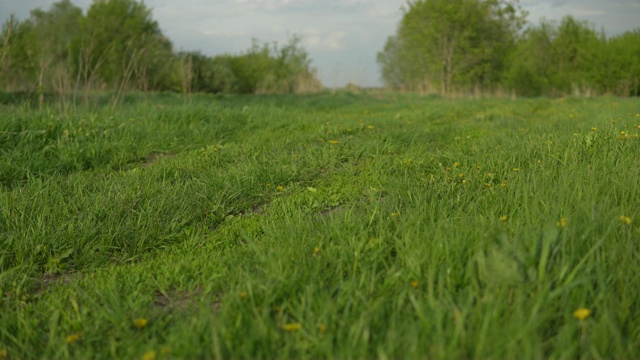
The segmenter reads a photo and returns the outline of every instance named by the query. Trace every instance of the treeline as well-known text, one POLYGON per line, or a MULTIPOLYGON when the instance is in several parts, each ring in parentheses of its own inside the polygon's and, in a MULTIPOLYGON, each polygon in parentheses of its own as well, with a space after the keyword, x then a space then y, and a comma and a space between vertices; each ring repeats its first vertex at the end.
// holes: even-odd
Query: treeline
POLYGON ((69 0, 63 0, 53 4, 48 10, 34 9, 28 19, 20 22, 13 16, 2 25, 0 37, 0 89, 13 92, 19 91, 37 94, 53 93, 63 98, 85 94, 97 90, 115 90, 118 95, 130 90, 194 92, 230 92, 245 93, 268 92, 302 92, 318 90, 321 86, 315 75, 310 58, 297 37, 293 37, 283 46, 273 43, 260 44, 256 42, 242 54, 209 57, 198 52, 175 52, 170 40, 165 37, 143 2, 135 0, 94 0, 86 14, 69 0))
POLYGON ((405 90, 449 94, 477 92, 490 93, 505 92, 525 96, 550 96, 611 94, 621 96, 640 96, 640 28, 623 34, 608 38, 602 31, 597 31, 592 24, 567 16, 559 22, 543 21, 537 25, 527 24, 525 14, 516 1, 502 0, 411 0, 406 3, 403 17, 394 36, 390 37, 377 59, 381 67, 383 81, 388 87, 405 90))

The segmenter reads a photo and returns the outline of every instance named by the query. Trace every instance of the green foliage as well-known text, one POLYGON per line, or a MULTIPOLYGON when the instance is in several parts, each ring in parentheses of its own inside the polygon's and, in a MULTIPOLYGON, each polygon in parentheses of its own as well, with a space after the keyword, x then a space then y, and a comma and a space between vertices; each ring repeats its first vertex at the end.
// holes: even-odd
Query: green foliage
POLYGON ((126 98, 115 114, 108 108, 61 117, 49 110, 4 105, 0 134, 0 353, 11 359, 52 358, 158 358, 464 358, 638 358, 640 339, 638 329, 640 288, 638 203, 640 100, 614 98, 456 101, 397 94, 372 96, 338 93, 317 95, 220 96, 160 94, 126 98), (588 317, 579 321, 573 311, 588 308, 588 317))
POLYGON ((151 11, 143 3, 132 0, 97 0, 92 3, 84 19, 81 46, 85 53, 84 59, 88 78, 96 77, 108 87, 113 88, 124 86, 144 89, 148 84, 140 83, 147 80, 147 74, 155 74, 162 63, 158 56, 171 54, 171 43, 161 34, 158 24, 151 17, 151 11))
POLYGON ((0 85, 9 90, 16 91, 23 91, 31 89, 35 80, 36 68, 34 60, 30 55, 32 44, 35 42, 34 37, 33 25, 30 21, 19 22, 13 16, 3 24, 2 33, 2 61, 0 70, 3 74, 0 78, 0 85))
POLYGON ((402 60, 402 52, 404 48, 400 42, 401 41, 397 36, 392 36, 387 39, 383 50, 377 54, 377 61, 381 68, 381 78, 386 86, 393 89, 401 89, 410 78, 411 71, 410 67, 411 63, 402 60))
POLYGON ((441 94, 447 94, 463 89, 467 89, 479 86, 490 87, 498 84, 505 60, 515 41, 515 34, 523 24, 523 14, 514 2, 506 1, 459 0, 455 1, 433 0, 407 1, 407 7, 398 28, 397 35, 389 38, 384 50, 377 57, 382 68, 383 78, 387 85, 415 90, 422 88, 429 90, 440 89, 441 94), (393 69, 396 65, 400 69, 393 69))
POLYGON ((236 55, 221 55, 214 57, 208 57, 197 52, 183 53, 179 55, 179 69, 183 92, 207 92, 216 93, 220 92, 257 93, 285 93, 316 92, 321 89, 321 85, 315 77, 311 62, 306 51, 300 44, 300 39, 294 35, 284 47, 279 47, 277 43, 265 43, 261 45, 255 40, 250 48, 243 53, 236 55))
POLYGON ((114 90, 113 105, 120 101, 125 92, 131 90, 149 90, 193 92, 212 92, 273 93, 318 91, 321 87, 310 64, 310 60, 298 37, 293 37, 281 48, 276 43, 260 45, 255 41, 249 50, 239 55, 206 56, 198 52, 174 53, 171 42, 161 33, 158 23, 151 17, 151 11, 143 2, 136 0, 94 0, 86 15, 68 0, 63 0, 53 4, 49 10, 33 10, 30 18, 20 24, 13 16, 3 25, 0 41, 0 87, 9 91, 28 91, 37 95, 42 106, 47 93, 55 93, 63 105, 80 97, 87 101, 92 90, 114 90))
POLYGON ((544 21, 537 27, 532 27, 528 28, 518 42, 516 51, 512 55, 511 62, 511 66, 505 76, 505 82, 508 87, 512 89, 520 96, 537 96, 548 93, 551 88, 550 79, 553 73, 552 69, 555 65, 552 55, 553 40, 555 37, 555 29, 552 23, 544 21))
POLYGON ((640 51, 640 29, 609 38, 601 32, 597 32, 592 24, 567 16, 559 23, 544 20, 538 25, 529 25, 521 32, 525 22, 524 14, 514 2, 504 1, 468 0, 445 1, 441 0, 408 1, 396 35, 389 38, 378 58, 384 83, 391 88, 448 94, 457 91, 481 90, 491 92, 502 89, 523 96, 549 96, 611 94, 623 96, 637 96, 639 92, 640 72, 637 59, 640 51))
POLYGON ((238 82, 238 90, 242 93, 292 93, 304 91, 302 81, 309 78, 313 81, 311 91, 319 91, 320 85, 313 75, 313 70, 310 66, 310 60, 307 53, 300 45, 300 38, 293 36, 286 45, 280 48, 277 43, 264 43, 261 47, 255 39, 250 48, 244 53, 234 57, 230 60, 230 65, 238 82))
POLYGON ((543 21, 539 26, 528 28, 518 43, 518 48, 512 58, 512 67, 505 83, 520 95, 539 95, 543 94, 558 95, 574 93, 587 93, 592 92, 599 88, 601 78, 606 62, 606 39, 603 34, 598 34, 587 22, 580 22, 568 16, 558 25, 552 22, 543 21))
POLYGON ((519 41, 518 47, 511 60, 511 67, 507 74, 505 84, 519 95, 534 96, 545 94, 552 95, 585 94, 589 95, 606 93, 624 96, 637 96, 640 79, 640 70, 635 60, 640 53, 640 31, 629 32, 608 39, 601 33, 597 33, 592 25, 586 22, 580 22, 567 15, 559 24, 553 22, 543 21, 540 25, 528 28, 519 41))
POLYGON ((634 30, 609 39, 606 45, 604 54, 606 54, 602 67, 606 70, 598 74, 601 83, 604 84, 604 92, 614 94, 625 96, 640 96, 640 62, 636 60, 640 58, 640 29, 634 30))

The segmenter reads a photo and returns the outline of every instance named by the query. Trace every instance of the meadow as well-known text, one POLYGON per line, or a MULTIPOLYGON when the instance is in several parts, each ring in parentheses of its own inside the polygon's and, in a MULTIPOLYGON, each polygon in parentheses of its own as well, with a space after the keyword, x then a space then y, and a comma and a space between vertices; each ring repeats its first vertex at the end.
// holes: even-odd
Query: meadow
POLYGON ((391 358, 632 359, 640 356, 640 107, 638 98, 448 99, 401 94, 355 94, 338 92, 315 95, 215 96, 129 95, 114 112, 109 105, 63 114, 54 107, 39 109, 23 104, 0 104, 0 359, 64 359, 391 358))

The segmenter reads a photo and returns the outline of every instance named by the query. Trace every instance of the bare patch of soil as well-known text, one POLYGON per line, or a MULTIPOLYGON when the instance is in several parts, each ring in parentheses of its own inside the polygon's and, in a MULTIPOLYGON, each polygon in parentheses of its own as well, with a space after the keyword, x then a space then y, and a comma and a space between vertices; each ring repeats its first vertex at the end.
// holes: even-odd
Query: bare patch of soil
POLYGON ((71 274, 43 274, 39 284, 36 285, 35 296, 40 295, 45 293, 55 286, 60 285, 64 285, 69 283, 73 280, 75 276, 71 274))
POLYGON ((159 160, 163 158, 171 158, 176 156, 176 154, 174 153, 151 153, 151 154, 147 156, 146 160, 140 165, 143 167, 147 167, 152 165, 159 160))
MULTIPOLYGON (((191 307, 196 302, 198 298, 202 296, 202 292, 199 290, 189 292, 187 291, 172 291, 168 292, 156 291, 154 295, 156 299, 153 305, 157 308, 170 311, 183 311, 191 307)), ((215 311, 220 311, 221 301, 214 301, 212 305, 215 311)))

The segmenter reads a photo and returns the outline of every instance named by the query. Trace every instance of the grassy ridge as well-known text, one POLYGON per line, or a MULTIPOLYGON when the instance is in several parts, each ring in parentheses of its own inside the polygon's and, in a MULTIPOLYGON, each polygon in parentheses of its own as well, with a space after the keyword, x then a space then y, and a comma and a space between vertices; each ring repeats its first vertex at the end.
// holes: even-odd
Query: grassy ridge
POLYGON ((68 118, 22 108, 7 108, 0 131, 0 180, 4 187, 0 197, 0 352, 11 358, 141 358, 318 357, 428 357, 443 358, 636 357, 640 345, 638 217, 640 165, 638 99, 447 100, 399 96, 381 98, 338 94, 317 96, 227 97, 162 98, 127 105, 114 114, 99 111, 68 118), (573 317, 573 311, 585 307, 592 312, 583 322, 573 317))

